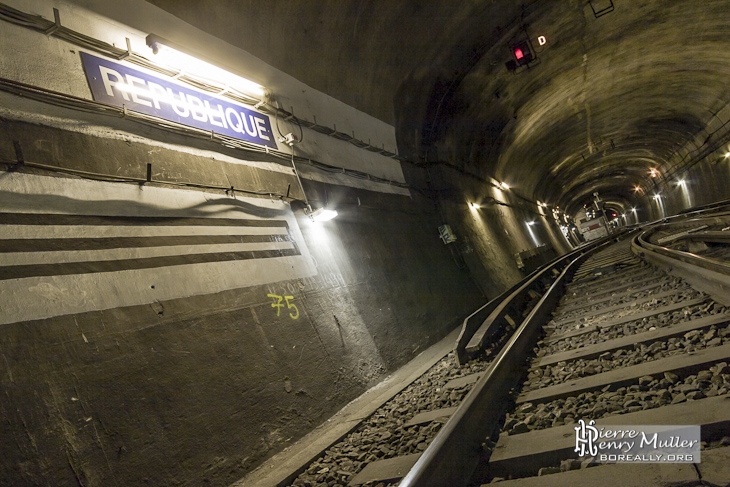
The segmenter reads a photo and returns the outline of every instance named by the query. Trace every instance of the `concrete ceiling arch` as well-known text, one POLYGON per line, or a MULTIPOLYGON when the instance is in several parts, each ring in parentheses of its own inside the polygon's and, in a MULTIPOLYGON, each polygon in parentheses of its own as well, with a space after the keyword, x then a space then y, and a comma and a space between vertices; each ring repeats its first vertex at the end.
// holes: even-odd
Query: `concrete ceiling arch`
POLYGON ((400 154, 418 163, 448 163, 477 176, 507 181, 525 197, 563 208, 577 208, 596 191, 623 201, 635 202, 634 187, 651 188, 654 182, 647 171, 658 167, 661 178, 673 178, 683 170, 673 162, 674 154, 704 131, 730 101, 730 61, 726 20, 730 14, 730 3, 725 0, 690 2, 683 0, 614 1, 614 9, 597 18, 593 13, 612 3, 607 0, 517 3, 505 0, 454 2, 363 0, 319 0, 311 3, 276 0, 260 3, 225 0, 147 0, 194 25, 248 51, 319 90, 396 126, 400 154), (511 44, 529 38, 537 58, 529 67, 510 72, 504 65, 512 57, 511 44), (544 35, 544 46, 536 40, 544 35))

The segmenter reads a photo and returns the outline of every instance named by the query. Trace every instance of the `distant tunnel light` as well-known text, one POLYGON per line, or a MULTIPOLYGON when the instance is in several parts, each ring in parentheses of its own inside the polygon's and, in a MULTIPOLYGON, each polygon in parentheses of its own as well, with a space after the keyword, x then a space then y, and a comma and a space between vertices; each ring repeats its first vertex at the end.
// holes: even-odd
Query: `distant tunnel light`
POLYGON ((730 152, 726 152, 724 155, 725 158, 730 158, 730 152))
POLYGON ((149 34, 146 39, 147 45, 152 48, 155 55, 155 61, 177 71, 211 83, 217 86, 223 84, 225 88, 228 88, 261 98, 264 96, 265 88, 259 84, 241 77, 207 62, 197 57, 185 53, 181 47, 154 34, 149 34))

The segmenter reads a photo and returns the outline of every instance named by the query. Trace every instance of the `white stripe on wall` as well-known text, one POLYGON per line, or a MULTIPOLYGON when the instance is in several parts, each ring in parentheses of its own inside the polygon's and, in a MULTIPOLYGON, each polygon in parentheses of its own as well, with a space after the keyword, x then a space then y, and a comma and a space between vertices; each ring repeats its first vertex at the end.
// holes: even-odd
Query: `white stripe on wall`
MULTIPOLYGON (((57 276, 32 277, 0 281, 0 324, 48 318, 61 315, 128 306, 146 304, 194 295, 210 294, 228 290, 294 279, 312 275, 309 263, 300 256, 271 259, 257 259, 171 266, 149 269, 57 276)), ((270 299, 263 292, 260 297, 260 303, 270 299)))
MULTIPOLYGON (((291 208, 286 202, 264 198, 239 197, 235 199, 197 191, 151 187, 16 173, 3 173, 0 183, 0 212, 137 217, 211 218, 210 226, 124 225, 0 225, 0 239, 104 238, 239 235, 289 235, 293 241, 238 244, 216 244, 75 251, 21 252, 6 253, 2 265, 19 265, 34 262, 69 262, 124 258, 122 252, 134 252, 133 257, 163 256, 227 250, 237 251, 267 248, 291 249, 295 243, 302 255, 176 265, 143 269, 7 279, 0 281, 0 325, 84 312, 147 304, 310 277, 317 274, 316 265, 309 252, 291 208), (273 227, 215 226, 215 217, 272 222, 273 227), (287 222, 289 229, 279 226, 282 220, 287 222), (272 218, 261 218, 259 214, 270 214, 272 218), (41 259, 22 262, 20 258, 41 259)), ((264 302, 269 299, 263 294, 257 298, 264 302)))

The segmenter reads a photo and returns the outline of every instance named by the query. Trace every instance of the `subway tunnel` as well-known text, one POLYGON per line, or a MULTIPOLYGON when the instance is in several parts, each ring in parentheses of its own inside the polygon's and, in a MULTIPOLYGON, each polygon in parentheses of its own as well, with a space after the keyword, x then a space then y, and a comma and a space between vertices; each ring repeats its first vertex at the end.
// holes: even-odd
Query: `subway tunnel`
POLYGON ((563 2, 326 0, 249 2, 144 0, 6 0, 0 4, 0 260, 0 410, 2 442, 0 485, 232 485, 459 327, 466 316, 545 263, 583 243, 580 227, 598 200, 611 228, 653 221, 730 198, 730 102, 727 28, 730 2, 570 0, 563 2), (161 60, 168 47, 209 63, 196 73, 191 62, 161 60), (228 81, 215 68, 238 76, 228 81), (328 211, 337 217, 317 222, 328 211))

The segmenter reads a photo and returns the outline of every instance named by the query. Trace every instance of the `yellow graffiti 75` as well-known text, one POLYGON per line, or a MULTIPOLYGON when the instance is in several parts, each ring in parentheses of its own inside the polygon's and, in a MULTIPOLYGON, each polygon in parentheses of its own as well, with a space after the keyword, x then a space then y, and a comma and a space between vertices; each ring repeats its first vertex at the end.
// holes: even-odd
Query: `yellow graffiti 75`
POLYGON ((274 298, 276 301, 270 305, 272 308, 276 308, 277 312, 277 316, 280 316, 280 312, 283 307, 282 300, 286 300, 287 309, 295 311, 288 314, 293 319, 298 319, 299 315, 299 311, 295 304, 289 302, 295 298, 292 296, 284 296, 272 294, 267 294, 267 297, 274 298))

